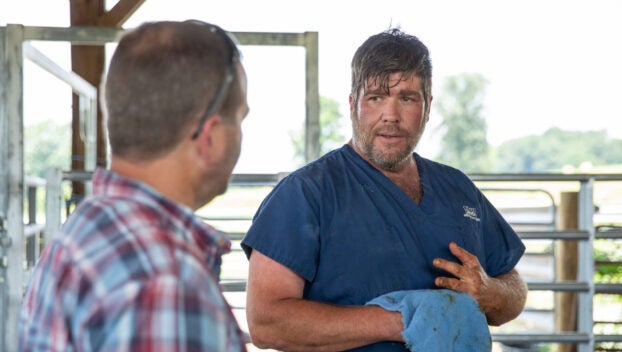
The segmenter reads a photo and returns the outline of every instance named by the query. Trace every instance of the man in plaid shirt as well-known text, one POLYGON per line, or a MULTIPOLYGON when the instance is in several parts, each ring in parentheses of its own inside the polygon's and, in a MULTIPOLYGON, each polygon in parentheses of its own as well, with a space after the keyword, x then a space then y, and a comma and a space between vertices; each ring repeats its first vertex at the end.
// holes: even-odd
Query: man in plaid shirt
POLYGON ((220 290, 218 279, 221 257, 230 247, 229 240, 194 215, 194 211, 225 191, 232 171, 240 152, 242 121, 248 112, 246 96, 246 77, 234 39, 217 26, 197 21, 147 23, 125 34, 121 39, 111 62, 106 81, 104 102, 112 156, 109 170, 99 169, 94 174, 93 195, 79 205, 44 251, 34 270, 24 298, 19 327, 20 351, 245 351, 244 336, 220 290))

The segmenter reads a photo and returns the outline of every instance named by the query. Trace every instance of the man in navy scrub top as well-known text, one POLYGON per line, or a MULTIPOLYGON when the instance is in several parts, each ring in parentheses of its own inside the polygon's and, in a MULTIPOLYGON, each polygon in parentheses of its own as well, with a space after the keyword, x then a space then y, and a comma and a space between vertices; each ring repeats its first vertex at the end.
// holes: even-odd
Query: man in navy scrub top
POLYGON ((282 180, 262 203, 242 244, 250 262, 247 303, 247 315, 252 342, 259 347, 283 350, 306 350, 407 351, 401 332, 405 329, 401 313, 364 304, 372 299, 390 292, 403 290, 446 289, 467 293, 477 302, 489 325, 497 326, 516 318, 523 309, 527 292, 525 284, 514 268, 526 249, 515 232, 467 176, 457 169, 426 159, 414 151, 428 121, 430 113, 432 69, 428 49, 419 39, 398 29, 390 29, 369 38, 359 47, 352 60, 352 86, 349 98, 353 136, 347 144, 294 172, 282 180))

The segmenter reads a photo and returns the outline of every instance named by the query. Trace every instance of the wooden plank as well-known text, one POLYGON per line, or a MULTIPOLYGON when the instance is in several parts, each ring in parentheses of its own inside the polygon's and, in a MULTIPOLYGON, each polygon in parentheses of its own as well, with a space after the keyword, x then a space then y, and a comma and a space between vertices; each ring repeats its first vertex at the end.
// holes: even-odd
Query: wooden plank
MULTIPOLYGON (((80 45, 71 45, 72 70, 91 84, 96 87, 100 86, 102 73, 105 66, 105 46, 80 45)), ((105 0, 70 0, 70 26, 95 26, 100 18, 105 12, 105 0)), ((86 146, 80 135, 80 97, 73 93, 72 98, 73 111, 72 116, 72 151, 71 170, 85 170, 86 146)), ((105 166, 106 148, 107 148, 105 136, 101 127, 97 134, 97 152, 98 166, 105 166)), ((77 200, 85 195, 85 189, 83 184, 79 182, 72 182, 72 197, 77 200)), ((98 108, 97 126, 102 126, 102 110, 98 108)))
POLYGON ((146 0, 119 0, 115 6, 110 10, 101 15, 98 20, 96 24, 99 26, 108 26, 121 27, 146 0))

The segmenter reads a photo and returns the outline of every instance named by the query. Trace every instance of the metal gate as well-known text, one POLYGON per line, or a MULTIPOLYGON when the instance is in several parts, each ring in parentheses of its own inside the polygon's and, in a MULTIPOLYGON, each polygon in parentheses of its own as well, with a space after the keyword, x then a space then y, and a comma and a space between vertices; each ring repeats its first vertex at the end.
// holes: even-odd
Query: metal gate
MULTIPOLYGON (((39 188, 25 177, 23 163, 23 63, 24 57, 31 60, 71 86, 74 92, 80 96, 80 110, 82 115, 82 133, 86 146, 86 162, 85 171, 91 171, 95 168, 96 149, 96 133, 97 89, 76 74, 62 69, 43 54, 30 45, 30 41, 53 41, 84 45, 102 45, 116 41, 123 29, 100 27, 74 27, 68 28, 36 27, 11 24, 0 28, 0 111, 0 313, 0 351, 17 351, 17 325, 25 278, 25 254, 24 247, 30 237, 38 233, 36 224, 23 225, 31 221, 24 219, 25 189, 39 188)), ((318 79, 318 32, 288 33, 235 32, 241 45, 301 46, 305 48, 305 115, 305 154, 307 161, 316 158, 319 152, 319 102, 318 79)))

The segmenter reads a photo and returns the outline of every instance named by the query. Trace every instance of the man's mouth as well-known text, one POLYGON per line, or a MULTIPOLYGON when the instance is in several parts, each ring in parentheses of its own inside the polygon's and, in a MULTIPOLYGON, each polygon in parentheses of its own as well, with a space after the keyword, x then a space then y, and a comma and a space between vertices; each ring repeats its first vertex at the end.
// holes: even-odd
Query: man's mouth
POLYGON ((395 141, 395 140, 403 138, 403 134, 395 132, 378 132, 377 131, 376 136, 390 141, 395 141))

